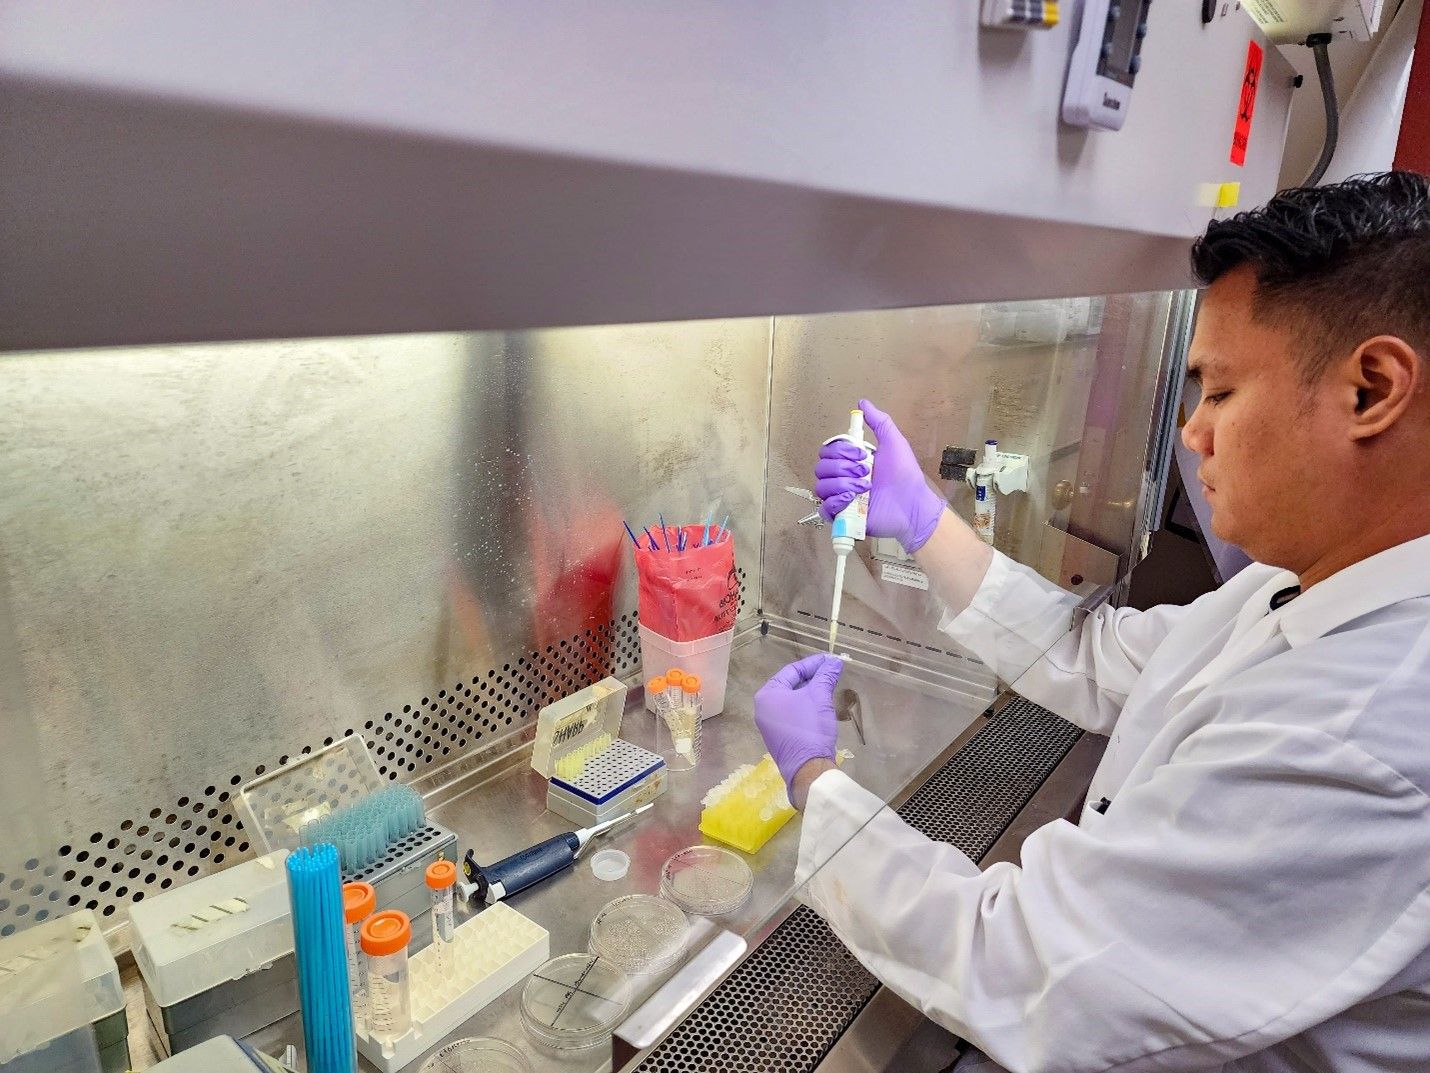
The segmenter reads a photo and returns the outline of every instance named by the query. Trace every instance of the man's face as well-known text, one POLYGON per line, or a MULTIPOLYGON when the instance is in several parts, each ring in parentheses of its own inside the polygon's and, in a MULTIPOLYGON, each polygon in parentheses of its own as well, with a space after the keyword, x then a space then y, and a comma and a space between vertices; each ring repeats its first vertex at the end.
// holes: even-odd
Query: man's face
POLYGON ((1244 549, 1259 561, 1295 570, 1319 552, 1316 543, 1336 505, 1332 500, 1337 469, 1335 462, 1334 408, 1324 392, 1305 384, 1296 361, 1296 342, 1290 333, 1256 320, 1251 310, 1256 278, 1248 267, 1225 275, 1209 288, 1201 305, 1189 355, 1189 376, 1201 384, 1201 400, 1182 431, 1183 443, 1202 457, 1197 473, 1212 510, 1212 528, 1217 536, 1244 549))

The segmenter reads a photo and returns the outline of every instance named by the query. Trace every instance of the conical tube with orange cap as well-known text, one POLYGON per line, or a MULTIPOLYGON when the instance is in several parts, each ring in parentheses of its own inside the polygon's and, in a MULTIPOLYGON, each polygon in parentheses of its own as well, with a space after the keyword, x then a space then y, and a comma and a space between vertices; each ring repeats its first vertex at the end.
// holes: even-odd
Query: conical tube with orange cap
POLYGON ((371 915, 362 926, 360 938, 362 949, 368 960, 368 982, 367 1025, 369 1033, 377 1040, 386 1041, 396 1039, 410 1030, 412 1022, 408 951, 411 935, 410 921, 406 914, 397 910, 388 910, 371 915))
POLYGON ((360 926, 376 909, 375 887, 365 882, 347 882, 342 887, 345 926, 344 931, 349 983, 355 1021, 364 1021, 368 986, 367 975, 367 961, 360 948, 360 926))
POLYGON ((433 959, 440 975, 448 976, 454 968, 452 946, 455 926, 454 915, 454 890, 457 877, 457 869, 454 862, 439 859, 428 866, 425 872, 425 881, 430 893, 433 937, 432 943, 433 959))

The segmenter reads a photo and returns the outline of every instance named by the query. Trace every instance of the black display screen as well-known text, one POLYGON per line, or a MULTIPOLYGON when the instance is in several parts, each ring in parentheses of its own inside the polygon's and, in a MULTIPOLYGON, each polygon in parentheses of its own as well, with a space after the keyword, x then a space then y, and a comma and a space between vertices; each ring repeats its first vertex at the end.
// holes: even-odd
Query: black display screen
POLYGON ((1138 58, 1141 40, 1137 29, 1145 20, 1144 10, 1147 0, 1112 0, 1109 10, 1109 17, 1103 40, 1103 55, 1097 71, 1100 75, 1130 87, 1133 83, 1139 62, 1138 58))

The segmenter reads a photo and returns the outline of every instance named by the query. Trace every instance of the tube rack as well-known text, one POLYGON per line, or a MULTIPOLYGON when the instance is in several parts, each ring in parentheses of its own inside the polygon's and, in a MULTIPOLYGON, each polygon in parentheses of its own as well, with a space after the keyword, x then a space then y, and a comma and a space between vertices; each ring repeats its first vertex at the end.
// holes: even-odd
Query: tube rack
POLYGON ((789 802, 784 783, 772 758, 767 753, 758 763, 737 768, 705 796, 699 828, 704 835, 748 853, 757 852, 795 813, 789 802))
POLYGON ((357 1027, 358 1052, 384 1073, 394 1073, 410 1063, 509 988, 520 982, 549 958, 550 947, 549 932, 503 902, 489 906, 456 928, 448 957, 451 973, 442 976, 431 945, 412 955, 409 965, 412 1012, 412 1029, 393 1040, 379 1041, 369 1036, 360 1020, 357 1027))

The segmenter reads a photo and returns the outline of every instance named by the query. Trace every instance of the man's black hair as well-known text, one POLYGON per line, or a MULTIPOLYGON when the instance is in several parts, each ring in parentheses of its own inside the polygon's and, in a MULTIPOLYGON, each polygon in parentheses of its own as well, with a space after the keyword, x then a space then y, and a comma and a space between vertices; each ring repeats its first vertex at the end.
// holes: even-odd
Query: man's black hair
POLYGON ((1259 318, 1294 332, 1301 339, 1303 371, 1308 382, 1317 379, 1337 356, 1345 355, 1365 340, 1379 334, 1396 335, 1430 358, 1430 178, 1413 172, 1391 171, 1324 186, 1290 189, 1275 196, 1263 207, 1212 223, 1192 248, 1192 268, 1203 284, 1211 284, 1227 273, 1246 265, 1254 271, 1257 283, 1253 306, 1259 318))

